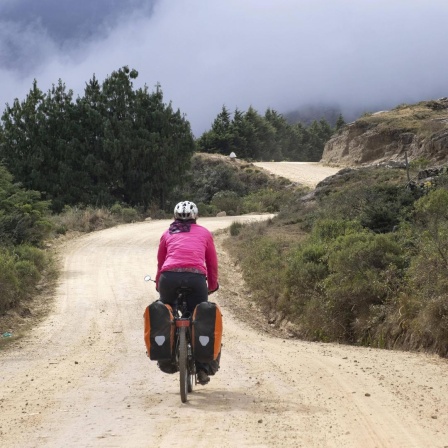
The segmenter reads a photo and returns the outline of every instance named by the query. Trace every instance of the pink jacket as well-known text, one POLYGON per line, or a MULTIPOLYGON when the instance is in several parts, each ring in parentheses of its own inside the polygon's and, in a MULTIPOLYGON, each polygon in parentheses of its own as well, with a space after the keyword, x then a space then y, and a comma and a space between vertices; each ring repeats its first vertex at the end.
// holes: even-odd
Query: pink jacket
POLYGON ((157 257, 158 263, 158 267, 156 277, 156 283, 157 289, 160 276, 162 272, 171 270, 175 268, 193 268, 198 270, 207 276, 208 290, 213 291, 218 288, 218 264, 216 251, 212 235, 206 228, 196 224, 192 224, 189 232, 183 232, 170 234, 168 230, 163 233, 160 240, 157 257))

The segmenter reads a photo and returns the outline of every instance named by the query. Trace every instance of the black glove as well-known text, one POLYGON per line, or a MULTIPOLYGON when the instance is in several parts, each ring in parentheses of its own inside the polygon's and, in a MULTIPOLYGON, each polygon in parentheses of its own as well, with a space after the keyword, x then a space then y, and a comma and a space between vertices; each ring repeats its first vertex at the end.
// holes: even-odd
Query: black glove
POLYGON ((217 288, 213 290, 209 291, 208 290, 208 295, 210 295, 217 291, 219 288, 219 282, 217 285, 217 288))

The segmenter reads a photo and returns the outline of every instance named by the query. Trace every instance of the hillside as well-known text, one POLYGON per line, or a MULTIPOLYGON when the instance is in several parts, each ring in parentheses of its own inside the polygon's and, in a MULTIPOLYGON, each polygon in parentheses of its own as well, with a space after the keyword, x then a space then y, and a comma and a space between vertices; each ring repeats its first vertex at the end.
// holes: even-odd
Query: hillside
POLYGON ((437 100, 421 102, 413 105, 401 105, 389 111, 382 111, 366 115, 342 128, 339 133, 329 140, 325 146, 321 162, 329 164, 335 164, 349 166, 355 166, 390 161, 404 161, 406 152, 410 160, 424 158, 436 164, 440 164, 448 161, 448 97, 437 100))
MULTIPOLYGON (((241 268, 243 276, 255 302, 265 310, 272 325, 281 327, 286 325, 291 334, 302 339, 327 342, 332 341, 373 347, 425 351, 448 357, 447 297, 448 286, 446 273, 448 254, 448 177, 445 171, 422 184, 407 183, 407 170, 379 165, 345 169, 319 183, 314 191, 307 195, 297 194, 285 201, 277 217, 265 223, 239 229, 227 243, 228 249, 241 268), (271 281, 260 284, 260 271, 271 281)), ((411 167, 410 178, 420 178, 421 173, 411 167)))

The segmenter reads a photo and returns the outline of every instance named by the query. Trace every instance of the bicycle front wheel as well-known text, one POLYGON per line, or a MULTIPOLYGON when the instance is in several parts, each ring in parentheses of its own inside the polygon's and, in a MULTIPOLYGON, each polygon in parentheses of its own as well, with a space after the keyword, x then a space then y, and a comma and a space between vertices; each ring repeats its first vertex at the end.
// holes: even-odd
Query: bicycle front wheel
POLYGON ((187 400, 188 388, 188 378, 189 374, 188 369, 188 354, 187 350, 186 329, 185 327, 181 327, 179 335, 179 361, 180 383, 180 390, 181 400, 184 404, 187 400))

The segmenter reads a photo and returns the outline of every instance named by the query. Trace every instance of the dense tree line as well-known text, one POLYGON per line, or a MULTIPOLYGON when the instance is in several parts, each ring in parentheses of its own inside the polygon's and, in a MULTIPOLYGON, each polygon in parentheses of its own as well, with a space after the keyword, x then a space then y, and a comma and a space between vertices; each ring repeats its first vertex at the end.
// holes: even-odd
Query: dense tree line
MULTIPOLYGON (((86 84, 83 95, 75 99, 72 91, 61 80, 45 93, 39 89, 36 80, 23 102, 16 99, 12 105, 7 105, 0 122, 0 160, 24 188, 41 192, 43 200, 51 200, 52 210, 59 211, 66 205, 110 206, 119 203, 146 208, 154 203, 162 208, 173 189, 179 186, 195 150, 227 155, 234 150, 239 158, 258 160, 320 161, 324 146, 335 130, 323 119, 306 126, 299 123, 292 125, 280 114, 269 108, 263 117, 251 106, 245 113, 237 110, 232 115, 224 106, 208 131, 195 141, 188 122, 182 114, 163 102, 163 95, 159 85, 153 93, 146 88, 134 89, 132 81, 138 77, 137 71, 124 67, 108 76, 101 84, 94 75, 86 84)), ((341 116, 336 127, 344 125, 341 116)))
POLYGON ((166 195, 178 182, 180 175, 190 162, 195 146, 189 123, 181 113, 172 109, 171 104, 164 104, 160 85, 151 94, 146 87, 135 90, 132 82, 138 75, 137 71, 123 67, 106 78, 101 85, 95 76, 86 84, 84 96, 74 99, 73 94, 61 80, 46 93, 41 92, 35 80, 29 93, 24 101, 15 100, 12 106, 8 105, 1 118, 0 135, 0 157, 15 179, 23 184, 25 188, 40 191, 45 199, 50 199, 54 210, 61 210, 64 205, 86 204, 99 205, 110 205, 116 202, 145 207, 154 202, 163 203, 166 195))
POLYGON ((291 125, 283 116, 274 110, 268 109, 262 117, 252 106, 244 113, 237 109, 231 118, 231 114, 224 105, 221 111, 212 123, 211 129, 203 134, 197 141, 199 150, 203 152, 214 153, 229 155, 232 151, 236 153, 238 157, 246 159, 261 160, 319 161, 322 155, 325 144, 336 130, 344 125, 344 121, 341 115, 333 129, 326 120, 314 121, 309 127, 299 123, 291 125))

